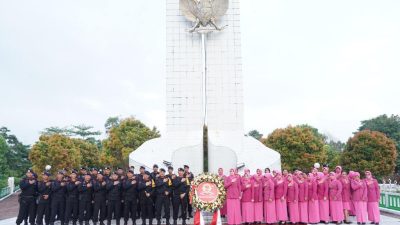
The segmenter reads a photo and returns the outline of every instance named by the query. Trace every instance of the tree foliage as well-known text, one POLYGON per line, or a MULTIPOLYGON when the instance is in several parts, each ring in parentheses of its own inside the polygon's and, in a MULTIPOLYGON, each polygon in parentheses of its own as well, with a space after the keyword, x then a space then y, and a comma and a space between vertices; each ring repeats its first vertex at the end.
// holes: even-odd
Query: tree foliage
POLYGON ((261 140, 262 136, 263 138, 263 134, 262 134, 257 130, 252 130, 250 131, 249 131, 247 135, 252 137, 258 140, 261 140))
POLYGON ((397 154, 396 167, 396 171, 399 172, 400 170, 400 136, 400 117, 397 115, 391 115, 390 117, 385 114, 372 119, 362 121, 360 126, 359 131, 365 130, 378 131, 385 134, 388 137, 394 140, 396 144, 397 154))
POLYGON ((341 157, 341 162, 344 167, 350 170, 361 171, 370 170, 375 176, 380 177, 391 175, 394 171, 395 167, 395 163, 397 155, 396 149, 395 142, 384 134, 380 132, 367 130, 364 130, 357 133, 351 138, 348 141, 345 149, 341 157))
POLYGON ((327 156, 324 140, 320 134, 319 136, 317 130, 307 125, 302 125, 293 127, 289 125, 287 128, 274 130, 267 138, 262 141, 265 145, 277 151, 281 154, 282 166, 285 169, 291 170, 296 169, 300 169, 307 172, 315 162, 326 162, 327 156))
POLYGON ((131 152, 135 150, 146 141, 155 138, 160 137, 159 131, 154 127, 151 129, 144 124, 140 121, 132 117, 119 121, 118 125, 112 126, 108 132, 108 136, 103 142, 103 149, 101 155, 101 162, 108 165, 113 166, 128 166, 128 157, 131 152))

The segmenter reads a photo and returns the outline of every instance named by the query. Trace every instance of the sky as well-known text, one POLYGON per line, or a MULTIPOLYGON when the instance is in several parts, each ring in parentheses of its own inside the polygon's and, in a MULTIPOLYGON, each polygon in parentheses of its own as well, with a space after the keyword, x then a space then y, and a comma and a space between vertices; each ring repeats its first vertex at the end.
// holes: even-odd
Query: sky
MULTIPOLYGON (((129 117, 134 116, 149 126, 156 126, 163 134, 165 130, 165 104, 166 97, 165 74, 165 2, 160 0, 142 1, 122 0, 118 1, 90 0, 54 1, 50 0, 32 1, 18 1, 0 0, 0 126, 6 126, 26 144, 32 144, 37 141, 42 129, 52 126, 62 127, 80 124, 92 125, 95 129, 103 132, 106 119, 111 116, 129 117)), ((289 125, 310 124, 335 140, 346 141, 360 125, 360 121, 372 118, 382 114, 400 114, 400 0, 352 0, 322 1, 318 0, 296 1, 241 0, 241 18, 245 116, 245 131, 256 129, 266 136, 277 128, 283 128, 289 125)))

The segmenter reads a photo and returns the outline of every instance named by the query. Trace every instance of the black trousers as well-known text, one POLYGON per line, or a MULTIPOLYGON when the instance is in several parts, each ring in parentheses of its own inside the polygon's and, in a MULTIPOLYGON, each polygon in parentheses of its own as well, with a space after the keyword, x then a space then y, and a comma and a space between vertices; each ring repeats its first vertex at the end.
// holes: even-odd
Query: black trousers
POLYGON ((105 220, 107 215, 106 201, 105 197, 104 199, 99 198, 94 200, 93 209, 93 220, 94 222, 103 221, 105 220))
POLYGON ((43 218, 45 218, 45 224, 49 224, 50 222, 50 201, 48 200, 46 201, 39 202, 38 206, 37 204, 36 220, 36 224, 38 225, 42 225, 43 223, 43 218))
POLYGON ((67 223, 72 220, 72 221, 76 222, 78 220, 79 212, 79 202, 77 197, 69 197, 66 199, 65 216, 64 214, 65 220, 66 224, 67 223))
POLYGON ((137 199, 133 199, 131 200, 125 200, 124 203, 124 221, 128 221, 130 217, 134 223, 135 222, 137 217, 137 213, 138 203, 137 199))
POLYGON ((30 224, 34 224, 35 223, 36 211, 36 199, 33 197, 28 197, 20 196, 19 203, 19 207, 20 205, 18 216, 16 222, 16 224, 21 224, 25 219, 29 217, 29 222, 30 224))
POLYGON ((183 220, 187 219, 186 216, 187 208, 188 204, 186 196, 182 199, 181 200, 180 196, 173 196, 173 203, 172 201, 173 207, 173 219, 176 220, 178 219, 179 209, 181 210, 181 216, 180 218, 184 219, 183 220))
POLYGON ((141 216, 143 220, 149 218, 147 219, 152 219, 154 218, 153 211, 153 201, 151 197, 147 197, 149 198, 142 199, 140 200, 141 206, 140 204, 141 210, 141 216))
POLYGON ((91 219, 92 213, 92 207, 91 200, 80 200, 79 203, 79 222, 88 221, 91 219))
POLYGON ((64 221, 65 205, 65 201, 64 199, 54 198, 51 202, 51 212, 50 223, 54 223, 56 219, 56 216, 59 216, 57 217, 60 221, 64 221))
POLYGON ((119 221, 121 216, 121 200, 108 200, 107 209, 107 221, 111 221, 113 219, 113 215, 116 220, 119 221))
POLYGON ((170 217, 170 198, 164 194, 159 194, 158 196, 157 194, 155 206, 156 212, 156 219, 159 220, 161 219, 162 209, 163 207, 164 209, 165 217, 168 221, 170 217))

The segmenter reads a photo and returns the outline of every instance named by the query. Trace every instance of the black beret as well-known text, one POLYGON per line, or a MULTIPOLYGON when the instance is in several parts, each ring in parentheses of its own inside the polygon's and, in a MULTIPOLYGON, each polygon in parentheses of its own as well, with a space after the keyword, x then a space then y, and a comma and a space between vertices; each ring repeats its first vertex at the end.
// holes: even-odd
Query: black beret
POLYGON ((184 169, 183 168, 179 168, 178 171, 182 171, 183 173, 184 169))
POLYGON ((157 164, 155 164, 154 163, 153 168, 159 168, 157 164))
POLYGON ((145 167, 144 166, 140 166, 140 169, 145 169, 145 167))
POLYGON ((90 170, 93 171, 98 171, 98 169, 94 167, 90 170))
POLYGON ((166 172, 164 168, 161 168, 160 171, 165 172, 166 172))
POLYGON ((189 166, 188 165, 184 165, 184 168, 189 168, 189 166))
POLYGON ((80 170, 86 170, 86 168, 85 167, 81 167, 80 170))
POLYGON ((103 169, 107 170, 111 170, 110 167, 106 167, 103 169))
POLYGON ((127 173, 131 173, 134 174, 134 171, 130 169, 130 170, 127 171, 127 173))
POLYGON ((168 166, 168 170, 173 170, 174 168, 172 166, 168 166))
POLYGON ((47 177, 51 176, 51 175, 49 172, 45 171, 41 174, 47 176, 49 176, 47 177))

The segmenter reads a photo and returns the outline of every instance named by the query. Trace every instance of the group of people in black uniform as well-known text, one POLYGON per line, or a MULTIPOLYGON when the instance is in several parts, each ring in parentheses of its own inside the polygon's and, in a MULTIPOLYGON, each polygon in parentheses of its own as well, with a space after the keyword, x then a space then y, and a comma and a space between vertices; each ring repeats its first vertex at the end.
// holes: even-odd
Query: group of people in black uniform
POLYGON ((26 176, 20 182, 21 192, 19 196, 20 210, 15 224, 19 225, 24 222, 33 225, 54 225, 56 220, 60 220, 62 225, 67 225, 71 222, 76 225, 78 221, 80 225, 88 225, 91 219, 94 225, 104 225, 105 221, 110 225, 112 219, 116 219, 116 224, 119 225, 122 217, 125 225, 131 220, 133 225, 135 225, 137 219, 142 219, 142 224, 146 225, 147 220, 149 225, 153 225, 153 219, 157 219, 157 225, 161 225, 161 219, 166 218, 166 224, 170 225, 170 207, 172 203, 173 225, 177 224, 178 215, 182 220, 182 224, 185 225, 187 217, 191 217, 192 209, 189 200, 190 183, 194 178, 187 165, 178 169, 178 174, 174 174, 174 169, 170 166, 167 171, 154 164, 152 172, 146 171, 145 167, 141 167, 137 175, 132 167, 125 171, 121 168, 117 168, 113 173, 109 167, 102 169, 93 168, 89 171, 83 167, 79 171, 66 169, 58 171, 53 180, 49 171, 44 171, 39 177, 31 169, 27 171, 26 176))

